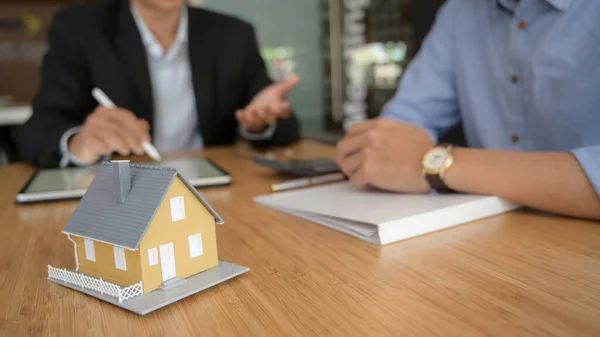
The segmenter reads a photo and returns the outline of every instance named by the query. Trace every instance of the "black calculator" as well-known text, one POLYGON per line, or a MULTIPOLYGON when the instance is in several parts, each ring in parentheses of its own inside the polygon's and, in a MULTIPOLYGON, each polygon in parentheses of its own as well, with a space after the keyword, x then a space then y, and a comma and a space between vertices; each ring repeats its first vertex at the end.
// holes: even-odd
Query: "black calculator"
POLYGON ((271 159, 259 156, 253 156, 253 162, 263 166, 271 168, 279 172, 297 175, 305 177, 322 175, 341 172, 340 168, 333 159, 324 158, 320 158, 296 160, 286 160, 286 161, 271 159))

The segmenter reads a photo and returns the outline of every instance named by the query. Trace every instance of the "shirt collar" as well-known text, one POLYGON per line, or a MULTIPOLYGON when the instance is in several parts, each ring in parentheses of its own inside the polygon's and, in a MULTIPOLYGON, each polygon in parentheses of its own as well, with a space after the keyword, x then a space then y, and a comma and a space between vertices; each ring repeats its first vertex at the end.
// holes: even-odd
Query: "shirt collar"
POLYGON ((562 11, 566 11, 571 5, 574 0, 546 0, 547 4, 548 3, 557 9, 562 11))
POLYGON ((511 6, 507 6, 507 2, 510 1, 515 1, 513 0, 507 0, 509 1, 501 0, 492 0, 490 1, 491 5, 491 14, 493 18, 495 18, 499 16, 502 11, 506 11, 507 10, 512 12, 511 6))
MULTIPOLYGON (((493 4, 492 5, 492 13, 493 17, 497 17, 501 10, 507 10, 513 13, 516 7, 516 4, 514 0, 492 0, 493 4)), ((560 11, 564 11, 568 10, 574 0, 539 0, 545 2, 549 5, 560 11)))
MULTIPOLYGON (((148 27, 134 6, 132 4, 131 10, 134 20, 142 38, 142 41, 146 48, 147 53, 156 58, 166 56, 162 47, 148 27)), ((179 49, 181 45, 188 42, 188 9, 186 5, 182 6, 182 10, 180 18, 175 42, 170 51, 179 49)))

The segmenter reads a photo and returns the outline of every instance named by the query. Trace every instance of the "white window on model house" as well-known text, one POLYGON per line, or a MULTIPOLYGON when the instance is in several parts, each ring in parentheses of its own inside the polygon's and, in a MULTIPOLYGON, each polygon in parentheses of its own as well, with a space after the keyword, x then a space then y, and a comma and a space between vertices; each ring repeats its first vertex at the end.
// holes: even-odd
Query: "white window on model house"
POLYGON ((171 217, 173 222, 179 221, 185 219, 185 212, 184 199, 183 195, 178 197, 172 198, 170 200, 171 213, 171 217))
POLYGON ((93 241, 89 239, 84 239, 84 243, 86 259, 90 261, 96 262, 95 249, 94 245, 94 241, 93 241))
POLYGON ((116 268, 125 271, 127 270, 124 248, 114 246, 113 249, 114 250, 115 264, 116 268))
POLYGON ((196 234, 195 234, 188 237, 189 248, 190 252, 190 258, 194 258, 203 255, 203 252, 202 237, 200 233, 196 234))
POLYGON ((149 267, 150 266, 152 266, 158 264, 158 252, 157 248, 152 248, 148 250, 149 267))

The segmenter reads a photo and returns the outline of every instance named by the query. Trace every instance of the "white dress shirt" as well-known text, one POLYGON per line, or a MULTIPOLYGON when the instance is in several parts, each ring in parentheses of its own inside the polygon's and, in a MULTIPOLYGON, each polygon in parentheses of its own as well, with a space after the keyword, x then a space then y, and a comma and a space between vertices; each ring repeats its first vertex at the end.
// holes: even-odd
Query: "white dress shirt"
MULTIPOLYGON (((166 53, 135 8, 131 6, 131 11, 146 51, 149 72, 153 94, 154 110, 153 135, 152 144, 161 152, 170 152, 188 150, 202 150, 204 145, 200 131, 188 49, 188 6, 183 6, 175 42, 166 53)), ((63 158, 59 166, 66 167, 70 163, 80 166, 86 165, 69 153, 67 144, 70 137, 80 131, 81 126, 67 130, 62 136, 60 145, 63 158)), ((275 123, 260 133, 252 133, 242 128, 239 129, 240 135, 249 140, 262 140, 270 138, 278 125, 275 123)), ((108 160, 109 156, 105 156, 102 160, 108 160)))
POLYGON ((195 97, 191 74, 188 47, 188 20, 187 5, 183 7, 175 42, 166 53, 149 29, 135 8, 131 8, 132 13, 147 53, 147 60, 153 92, 154 108, 153 143, 160 152, 169 152, 185 150, 199 150, 203 148, 203 140, 199 131, 195 97))

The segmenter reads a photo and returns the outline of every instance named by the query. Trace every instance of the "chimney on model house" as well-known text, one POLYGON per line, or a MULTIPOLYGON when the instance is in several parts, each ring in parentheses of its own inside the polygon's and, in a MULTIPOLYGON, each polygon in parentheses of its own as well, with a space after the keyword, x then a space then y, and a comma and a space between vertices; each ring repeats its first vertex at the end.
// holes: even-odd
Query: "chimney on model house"
POLYGON ((113 160, 111 162, 113 170, 113 182, 115 194, 116 199, 117 203, 122 204, 128 196, 131 189, 131 182, 129 169, 130 165, 130 160, 113 160))

